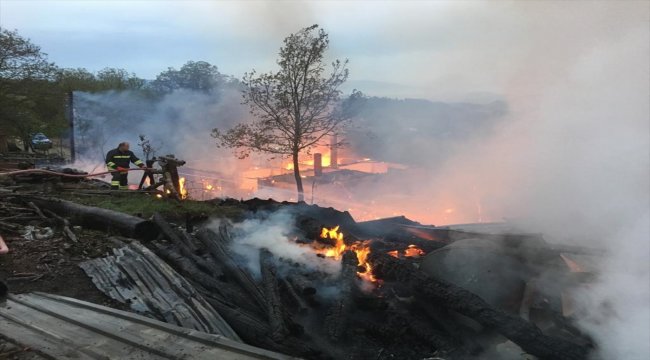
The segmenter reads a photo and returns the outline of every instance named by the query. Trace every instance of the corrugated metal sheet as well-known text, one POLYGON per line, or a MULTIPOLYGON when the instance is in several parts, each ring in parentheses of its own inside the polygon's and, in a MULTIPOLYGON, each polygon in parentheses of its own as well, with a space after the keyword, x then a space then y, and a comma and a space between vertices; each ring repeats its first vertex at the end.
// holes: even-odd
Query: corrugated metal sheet
POLYGON ((0 335, 56 359, 222 359, 226 360, 243 359, 291 359, 291 357, 246 345, 220 336, 175 326, 135 314, 65 297, 40 293, 10 295, 6 302, 0 305, 0 335))
POLYGON ((239 337, 226 321, 219 314, 192 286, 188 281, 152 252, 137 241, 132 242, 114 250, 114 255, 85 261, 79 265, 92 280, 99 289, 110 297, 130 306, 137 313, 183 327, 225 336, 231 339, 240 341, 239 337))

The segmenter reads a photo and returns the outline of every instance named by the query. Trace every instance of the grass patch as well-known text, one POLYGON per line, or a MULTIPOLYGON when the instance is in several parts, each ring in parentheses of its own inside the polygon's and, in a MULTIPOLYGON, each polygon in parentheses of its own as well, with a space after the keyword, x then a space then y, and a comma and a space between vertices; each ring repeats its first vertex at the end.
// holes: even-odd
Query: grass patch
POLYGON ((214 203, 214 202, 186 200, 180 202, 169 199, 160 199, 150 195, 133 193, 134 194, 117 194, 108 196, 104 195, 88 196, 76 196, 72 194, 69 196, 64 196, 65 199, 86 205, 99 207, 122 212, 133 215, 148 217, 157 212, 167 218, 183 218, 187 215, 194 216, 214 216, 232 218, 238 218, 242 213, 242 209, 237 206, 222 206, 214 203))

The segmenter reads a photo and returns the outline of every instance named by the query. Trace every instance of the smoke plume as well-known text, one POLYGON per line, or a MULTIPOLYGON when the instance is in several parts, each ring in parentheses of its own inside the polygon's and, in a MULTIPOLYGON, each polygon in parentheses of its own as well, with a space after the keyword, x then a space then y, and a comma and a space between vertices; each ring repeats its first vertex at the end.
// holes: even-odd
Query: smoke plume
MULTIPOLYGON (((259 249, 266 249, 279 259, 284 259, 292 263, 296 263, 307 269, 333 275, 338 274, 341 266, 340 261, 318 257, 313 248, 308 245, 297 243, 293 237, 296 232, 294 215, 288 209, 283 209, 267 214, 258 214, 239 223, 230 224, 231 232, 234 240, 230 248, 255 275, 259 276, 260 272, 259 264, 259 249)), ((222 222, 218 220, 208 226, 217 231, 222 222)), ((286 269, 281 267, 280 271, 286 269)))

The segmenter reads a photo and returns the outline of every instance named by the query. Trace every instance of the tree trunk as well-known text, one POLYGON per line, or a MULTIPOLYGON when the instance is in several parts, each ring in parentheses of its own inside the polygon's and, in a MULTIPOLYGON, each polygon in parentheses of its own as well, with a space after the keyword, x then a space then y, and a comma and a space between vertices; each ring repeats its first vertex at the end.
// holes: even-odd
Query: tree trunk
POLYGON ((31 143, 31 140, 28 135, 27 137, 22 137, 24 151, 27 152, 31 151, 34 152, 34 150, 31 143))
POLYGON ((293 161, 294 175, 296 182, 298 194, 298 202, 300 202, 304 201, 304 192, 302 180, 300 173, 299 164, 298 151, 294 151, 292 155, 293 161))
POLYGON ((113 231, 117 232, 125 236, 138 239, 149 240, 155 239, 159 233, 155 224, 151 221, 112 210, 83 205, 68 201, 48 198, 28 198, 42 209, 46 209, 58 214, 62 214, 69 218, 73 224, 78 224, 88 228, 113 231))

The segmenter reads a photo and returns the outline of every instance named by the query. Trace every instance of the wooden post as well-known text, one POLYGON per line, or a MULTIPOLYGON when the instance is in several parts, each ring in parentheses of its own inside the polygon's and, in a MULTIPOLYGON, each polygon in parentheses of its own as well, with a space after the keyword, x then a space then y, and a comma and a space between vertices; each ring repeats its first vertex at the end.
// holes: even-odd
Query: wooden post
POLYGON ((333 169, 338 169, 338 138, 337 134, 332 134, 331 138, 330 149, 330 160, 331 158, 330 167, 333 169))
POLYGON ((74 120, 73 97, 73 92, 69 91, 66 95, 66 105, 65 112, 66 118, 68 122, 69 128, 70 152, 70 157, 71 163, 74 163, 76 159, 75 141, 74 130, 74 120))

